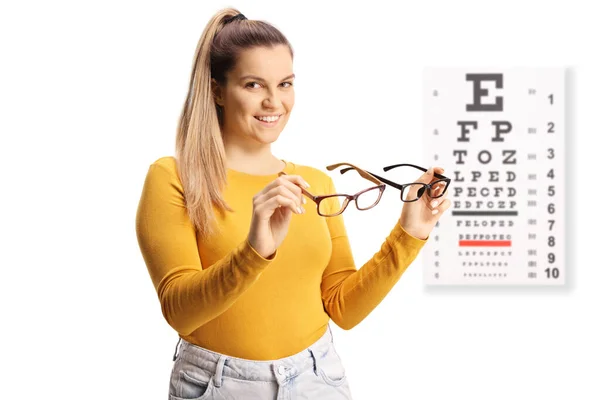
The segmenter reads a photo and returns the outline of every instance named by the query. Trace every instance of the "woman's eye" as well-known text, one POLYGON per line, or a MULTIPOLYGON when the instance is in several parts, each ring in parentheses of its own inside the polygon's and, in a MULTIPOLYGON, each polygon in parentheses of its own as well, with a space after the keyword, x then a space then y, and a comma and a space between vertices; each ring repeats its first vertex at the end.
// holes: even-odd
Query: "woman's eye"
MULTIPOLYGON (((257 82, 250 82, 246 84, 245 87, 252 89, 256 89, 261 87, 261 84, 257 82)), ((281 85, 285 88, 288 88, 293 86, 293 83, 291 82, 284 82, 279 85, 281 85)))

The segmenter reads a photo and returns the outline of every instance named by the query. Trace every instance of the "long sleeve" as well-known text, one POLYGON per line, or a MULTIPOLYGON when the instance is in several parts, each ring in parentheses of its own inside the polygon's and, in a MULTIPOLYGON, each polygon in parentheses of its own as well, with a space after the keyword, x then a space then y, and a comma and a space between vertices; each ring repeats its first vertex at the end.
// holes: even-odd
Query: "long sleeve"
POLYGON ((270 259, 266 259, 257 253, 246 240, 240 243, 235 249, 212 265, 203 267, 200 260, 195 230, 187 214, 182 186, 177 174, 160 164, 155 163, 150 166, 144 184, 136 215, 136 234, 143 257, 158 295, 163 315, 170 326, 183 335, 188 335, 204 324, 219 316, 234 304, 238 298, 258 280, 262 272, 275 258, 277 253, 270 259))
MULTIPOLYGON (((332 253, 330 261, 323 274, 321 288, 322 298, 325 309, 333 321, 343 329, 350 329, 359 323, 381 302, 397 282, 407 268, 417 256, 426 241, 414 237, 409 234, 397 223, 383 243, 379 251, 357 271, 343 220, 343 215, 327 218, 327 224, 329 229, 332 245, 332 253)), ((329 193, 335 193, 334 183, 330 181, 329 193)))

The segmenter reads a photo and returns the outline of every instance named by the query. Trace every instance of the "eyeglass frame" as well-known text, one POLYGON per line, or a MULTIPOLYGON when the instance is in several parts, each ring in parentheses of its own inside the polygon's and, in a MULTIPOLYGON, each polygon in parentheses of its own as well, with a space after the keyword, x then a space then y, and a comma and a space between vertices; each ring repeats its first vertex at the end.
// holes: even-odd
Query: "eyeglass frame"
MULTIPOLYGON (((403 200, 403 193, 405 188, 411 185, 418 184, 427 189, 427 193, 430 198, 438 198, 443 196, 446 192, 452 180, 444 175, 434 172, 435 177, 440 179, 429 184, 419 182, 415 182, 403 184, 399 184, 368 171, 365 171, 369 174, 388 185, 393 187, 401 191, 401 201, 406 202, 413 202, 418 200, 423 196, 421 195, 413 200, 403 200), (446 186, 441 194, 437 196, 431 196, 432 185, 442 181, 445 182, 446 186)), ((388 171, 395 168, 405 166, 409 166, 420 170, 426 173, 427 169, 413 164, 401 163, 403 164, 398 164, 387 166, 383 168, 384 172, 388 171)), ((339 172, 343 174, 353 168, 345 168, 339 172)))
MULTIPOLYGON (((316 203, 316 206, 318 215, 325 217, 334 217, 343 213, 346 209, 349 203, 354 200, 356 208, 361 211, 366 211, 376 206, 380 201, 386 187, 385 183, 368 172, 350 163, 343 162, 341 163, 333 164, 325 167, 330 171, 345 165, 351 167, 340 171, 341 174, 352 169, 356 170, 363 178, 376 184, 376 185, 358 192, 353 195, 339 193, 324 195, 313 195, 304 188, 300 186, 302 193, 316 203), (338 213, 325 215, 320 212, 320 203, 327 198, 345 196, 345 199, 338 213), (379 195, 375 203, 367 208, 360 208, 358 205, 357 199, 361 194, 377 188, 379 191, 379 195)), ((280 172, 279 175, 286 175, 286 172, 280 172)))

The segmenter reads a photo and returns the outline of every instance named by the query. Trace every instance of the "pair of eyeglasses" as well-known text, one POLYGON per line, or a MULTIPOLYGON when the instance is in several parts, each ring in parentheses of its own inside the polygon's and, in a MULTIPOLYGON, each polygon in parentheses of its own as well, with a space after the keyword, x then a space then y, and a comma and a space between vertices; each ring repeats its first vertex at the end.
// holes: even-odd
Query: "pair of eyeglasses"
MULTIPOLYGON (((384 183, 401 191, 401 200, 404 202, 412 202, 416 201, 426 193, 427 193, 430 198, 438 198, 443 196, 446 192, 450 184, 451 179, 443 175, 434 172, 434 176, 439 179, 428 184, 417 182, 402 184, 397 183, 383 177, 377 175, 371 172, 366 172, 369 174, 384 183)), ((412 164, 395 164, 383 168, 384 172, 401 167, 411 167, 426 172, 428 169, 412 164)), ((353 168, 345 168, 340 171, 342 174, 352 169, 353 168)))
MULTIPOLYGON (((302 193, 316 203, 318 215, 325 217, 333 217, 339 215, 344 212, 351 201, 353 200, 358 210, 367 210, 376 206, 379 202, 386 187, 386 185, 380 180, 364 170, 350 163, 339 163, 325 167, 330 171, 343 166, 349 166, 346 170, 354 170, 358 172, 361 177, 375 184, 375 186, 370 187, 352 195, 339 193, 326 195, 313 195, 305 189, 301 187, 302 193)), ((285 175, 282 171, 279 175, 285 175)), ((342 174, 346 171, 342 170, 342 174)))

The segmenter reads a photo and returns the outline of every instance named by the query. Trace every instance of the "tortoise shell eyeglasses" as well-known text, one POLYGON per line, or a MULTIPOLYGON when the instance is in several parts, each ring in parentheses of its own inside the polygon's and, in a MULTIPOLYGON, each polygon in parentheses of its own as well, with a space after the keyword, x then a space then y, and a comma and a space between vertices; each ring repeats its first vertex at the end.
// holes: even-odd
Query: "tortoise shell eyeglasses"
MULTIPOLYGON (((376 185, 363 190, 352 195, 339 193, 324 195, 314 195, 301 187, 302 193, 307 197, 316 203, 318 215, 325 217, 333 217, 342 214, 346 209, 350 202, 354 201, 357 209, 362 211, 370 209, 376 206, 379 202, 387 186, 380 180, 364 170, 352 164, 343 162, 326 166, 327 170, 331 171, 343 166, 350 167, 340 171, 342 174, 350 170, 354 170, 358 172, 361 177, 375 184, 376 185)), ((282 171, 279 175, 285 175, 282 171)))

